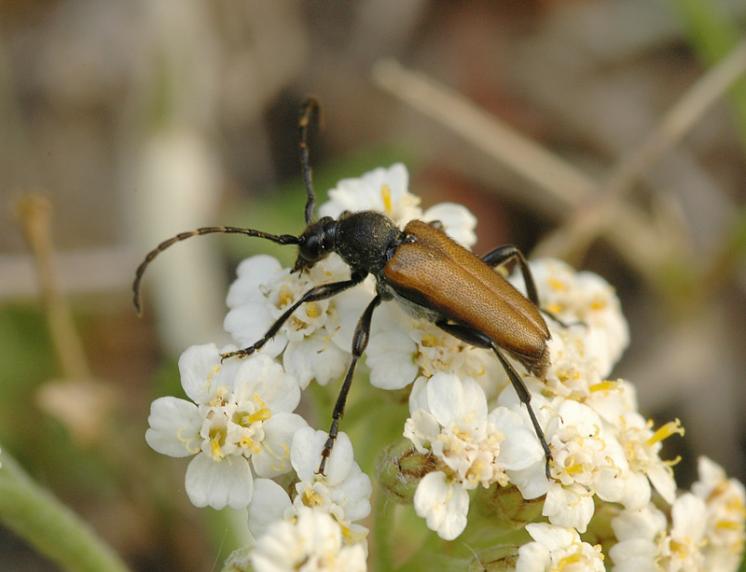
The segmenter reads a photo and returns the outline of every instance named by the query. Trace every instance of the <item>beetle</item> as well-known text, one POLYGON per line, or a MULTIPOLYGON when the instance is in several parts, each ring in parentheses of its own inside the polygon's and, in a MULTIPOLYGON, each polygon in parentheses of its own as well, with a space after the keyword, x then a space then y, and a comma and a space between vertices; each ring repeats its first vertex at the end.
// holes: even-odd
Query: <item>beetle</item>
POLYGON ((329 217, 314 220, 315 199, 307 140, 311 122, 321 114, 317 101, 310 97, 302 108, 299 123, 300 163, 306 194, 305 217, 306 227, 300 235, 277 235, 250 228, 224 226, 204 227, 172 236, 148 253, 136 272, 133 284, 133 304, 140 314, 140 283, 147 267, 157 255, 176 243, 195 236, 216 233, 241 234, 299 248, 293 272, 304 272, 333 252, 338 254, 350 268, 350 279, 316 286, 304 293, 276 320, 263 337, 247 348, 222 354, 221 360, 247 357, 264 346, 302 304, 330 298, 359 284, 370 274, 376 278, 376 294, 357 322, 353 337, 350 362, 334 407, 328 437, 323 448, 318 473, 323 474, 334 444, 357 362, 367 347, 373 313, 382 301, 397 300, 410 314, 430 320, 443 330, 468 344, 492 350, 507 374, 521 402, 526 406, 531 422, 545 454, 547 478, 551 456, 544 434, 531 405, 531 394, 506 354, 521 363, 530 374, 543 378, 549 365, 548 341, 551 335, 542 313, 565 325, 546 310, 541 309, 533 277, 522 252, 513 245, 500 246, 480 258, 447 236, 441 223, 412 220, 401 231, 388 216, 376 211, 344 212, 336 219, 329 217), (516 261, 526 285, 526 297, 509 283, 495 268, 516 261))

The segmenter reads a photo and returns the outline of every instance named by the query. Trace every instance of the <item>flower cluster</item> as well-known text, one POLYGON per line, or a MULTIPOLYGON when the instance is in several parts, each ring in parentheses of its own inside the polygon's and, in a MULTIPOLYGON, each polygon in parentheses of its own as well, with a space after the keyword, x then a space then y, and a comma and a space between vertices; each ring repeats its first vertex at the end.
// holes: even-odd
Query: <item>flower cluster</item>
MULTIPOLYGON (((685 432, 677 419, 656 427, 639 413, 632 384, 609 376, 628 343, 627 325, 613 289, 595 273, 577 272, 557 260, 538 260, 529 264, 543 308, 547 312, 549 367, 541 379, 514 362, 531 395, 531 403, 552 454, 547 478, 545 456, 530 419, 494 353, 457 340, 427 320, 408 314, 397 302, 385 302, 376 310, 365 358, 373 387, 409 391, 409 416, 402 429, 408 453, 423 459, 413 495, 397 494, 412 501, 416 512, 442 539, 453 540, 466 530, 474 489, 514 487, 525 501, 542 502, 542 514, 549 522, 527 524, 525 542, 510 558, 519 571, 600 570, 611 563, 616 570, 691 570, 709 566, 735 571, 744 543, 744 489, 708 459, 700 462, 700 479, 690 492, 677 496, 672 460, 660 457, 663 440, 685 432), (601 505, 615 507, 611 524, 616 542, 604 555, 600 544, 587 543, 581 535, 593 529, 593 517, 601 505)), ((214 344, 191 347, 178 360, 182 385, 189 400, 163 396, 152 404, 146 440, 154 450, 175 457, 193 456, 186 473, 186 492, 195 506, 245 508, 254 542, 248 551, 231 557, 232 570, 364 570, 367 553, 365 519, 370 514, 371 481, 355 461, 352 443, 345 433, 339 433, 323 474, 317 473, 328 434, 310 427, 295 411, 303 392, 312 382, 323 385, 340 381, 349 365, 354 327, 375 293, 373 277, 329 299, 304 303, 260 350, 243 360, 219 358, 236 347, 217 348, 214 344)), ((350 278, 350 269, 333 253, 304 273, 292 272, 270 256, 254 256, 242 262, 228 294, 225 328, 238 347, 250 346, 262 338, 277 318, 313 287, 350 278)), ((402 227, 411 220, 440 221, 445 232, 468 249, 475 241, 475 218, 460 205, 442 204, 423 211, 416 196, 409 192, 407 171, 401 164, 340 182, 320 209, 320 215, 336 217, 345 211, 378 210, 402 227)), ((520 292, 526 290, 520 272, 508 278, 520 292)))

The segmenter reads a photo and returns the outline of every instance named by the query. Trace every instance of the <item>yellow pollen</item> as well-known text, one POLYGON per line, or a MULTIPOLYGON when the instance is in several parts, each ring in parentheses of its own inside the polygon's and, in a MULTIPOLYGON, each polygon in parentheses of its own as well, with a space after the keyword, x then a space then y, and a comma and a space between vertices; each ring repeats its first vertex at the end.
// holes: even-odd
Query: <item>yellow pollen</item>
POLYGON ((590 307, 593 311, 594 310, 598 311, 603 310, 607 307, 607 303, 606 300, 602 299, 596 299, 591 302, 590 307))
POLYGON ((581 463, 576 463, 574 462, 569 465, 565 467, 565 472, 569 475, 575 475, 582 472, 583 470, 583 464, 581 463))
POLYGON ((561 280, 555 277, 551 277, 547 280, 549 287, 558 292, 562 292, 567 290, 568 288, 567 284, 561 280))
POLYGON ((429 334, 422 337, 421 344, 425 347, 435 347, 437 344, 437 337, 431 334, 429 334))
POLYGON ((552 571, 561 572, 567 567, 578 563, 582 561, 582 554, 576 552, 561 559, 553 569, 552 571))
POLYGON ((725 503, 725 508, 743 517, 746 517, 746 507, 743 503, 739 498, 733 498, 725 503))
POLYGON ((288 287, 283 287, 278 294, 277 305, 278 308, 283 308, 288 305, 292 303, 294 298, 293 294, 288 287))
POLYGON ((591 385, 589 389, 591 392, 606 391, 610 391, 616 389, 617 382, 608 380, 591 385))
POLYGON ((564 310, 564 305, 557 303, 551 303, 546 306, 546 310, 547 310, 553 314, 561 314, 564 310))
POLYGON ((650 437, 646 441, 646 446, 651 446, 668 438, 675 434, 683 436, 685 435, 685 430, 678 418, 673 421, 667 423, 662 426, 650 437))
POLYGON ((663 463, 669 467, 673 467, 679 464, 682 460, 682 459, 681 455, 677 455, 674 459, 668 460, 664 460, 663 463))
POLYGON ((721 530, 739 530, 742 525, 738 522, 730 520, 720 520, 715 523, 716 529, 721 530))
POLYGON ((322 504, 322 497, 316 491, 311 488, 306 488, 303 492, 302 497, 302 501, 305 506, 313 508, 322 504))
POLYGON ((393 205, 390 186, 384 184, 381 188, 380 192, 384 207, 384 211, 387 215, 391 215, 393 209, 393 205))
POLYGON ((321 309, 318 303, 312 302, 307 304, 305 309, 307 314, 309 318, 318 318, 321 314, 321 309))
POLYGON ((249 416, 248 415, 248 419, 249 423, 253 423, 261 421, 265 421, 271 418, 272 414, 270 410, 266 407, 260 409, 249 416))
POLYGON ((671 551, 677 554, 682 559, 686 557, 689 552, 685 543, 676 541, 672 539, 670 545, 671 551))
POLYGON ((211 453, 214 459, 219 460, 223 458, 224 454, 222 450, 222 446, 225 442, 225 439, 227 434, 225 428, 212 428, 209 433, 211 453))

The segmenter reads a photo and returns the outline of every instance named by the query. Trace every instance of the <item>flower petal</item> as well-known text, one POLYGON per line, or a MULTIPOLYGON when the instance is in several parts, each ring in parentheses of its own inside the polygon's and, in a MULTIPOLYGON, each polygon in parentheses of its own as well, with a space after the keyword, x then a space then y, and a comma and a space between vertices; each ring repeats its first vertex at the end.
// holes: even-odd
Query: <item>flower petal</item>
POLYGON ((252 455, 252 461, 255 472, 260 476, 270 478, 287 472, 291 469, 290 458, 290 447, 294 433, 308 424, 300 415, 280 412, 263 424, 265 437, 261 444, 262 448, 260 452, 252 455))
POLYGON ((161 397, 152 403, 148 422, 150 427, 146 432, 145 438, 149 446, 159 453, 174 457, 183 457, 193 455, 199 452, 201 439, 200 434, 202 418, 196 405, 188 401, 173 397, 161 397))
POLYGON ((215 509, 221 509, 227 506, 236 509, 246 508, 252 499, 253 487, 253 479, 249 464, 245 458, 236 456, 229 456, 219 461, 215 461, 203 453, 199 453, 189 464, 186 474, 186 491, 192 503, 198 507, 210 506, 215 509))
POLYGON ((261 536, 275 522, 283 518, 286 510, 292 506, 287 492, 279 485, 272 480, 259 478, 254 481, 254 492, 252 500, 248 507, 248 521, 249 529, 255 538, 261 536))
POLYGON ((467 492, 460 484, 448 482, 443 472, 437 471, 428 474, 421 480, 417 487, 414 498, 414 505, 416 513, 421 517, 425 518, 428 527, 437 532, 440 537, 446 540, 452 540, 459 536, 466 526, 469 503, 469 497, 467 492))

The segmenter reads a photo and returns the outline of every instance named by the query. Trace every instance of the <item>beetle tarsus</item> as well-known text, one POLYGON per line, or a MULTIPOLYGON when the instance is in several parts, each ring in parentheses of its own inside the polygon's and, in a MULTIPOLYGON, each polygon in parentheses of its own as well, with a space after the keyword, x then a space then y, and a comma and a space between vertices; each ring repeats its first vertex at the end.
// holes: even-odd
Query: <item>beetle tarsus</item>
POLYGON ((581 320, 577 320, 570 322, 565 321, 561 319, 549 310, 543 308, 539 308, 541 312, 553 321, 563 328, 566 329, 576 326, 582 326, 586 328, 588 327, 587 323, 581 320))

